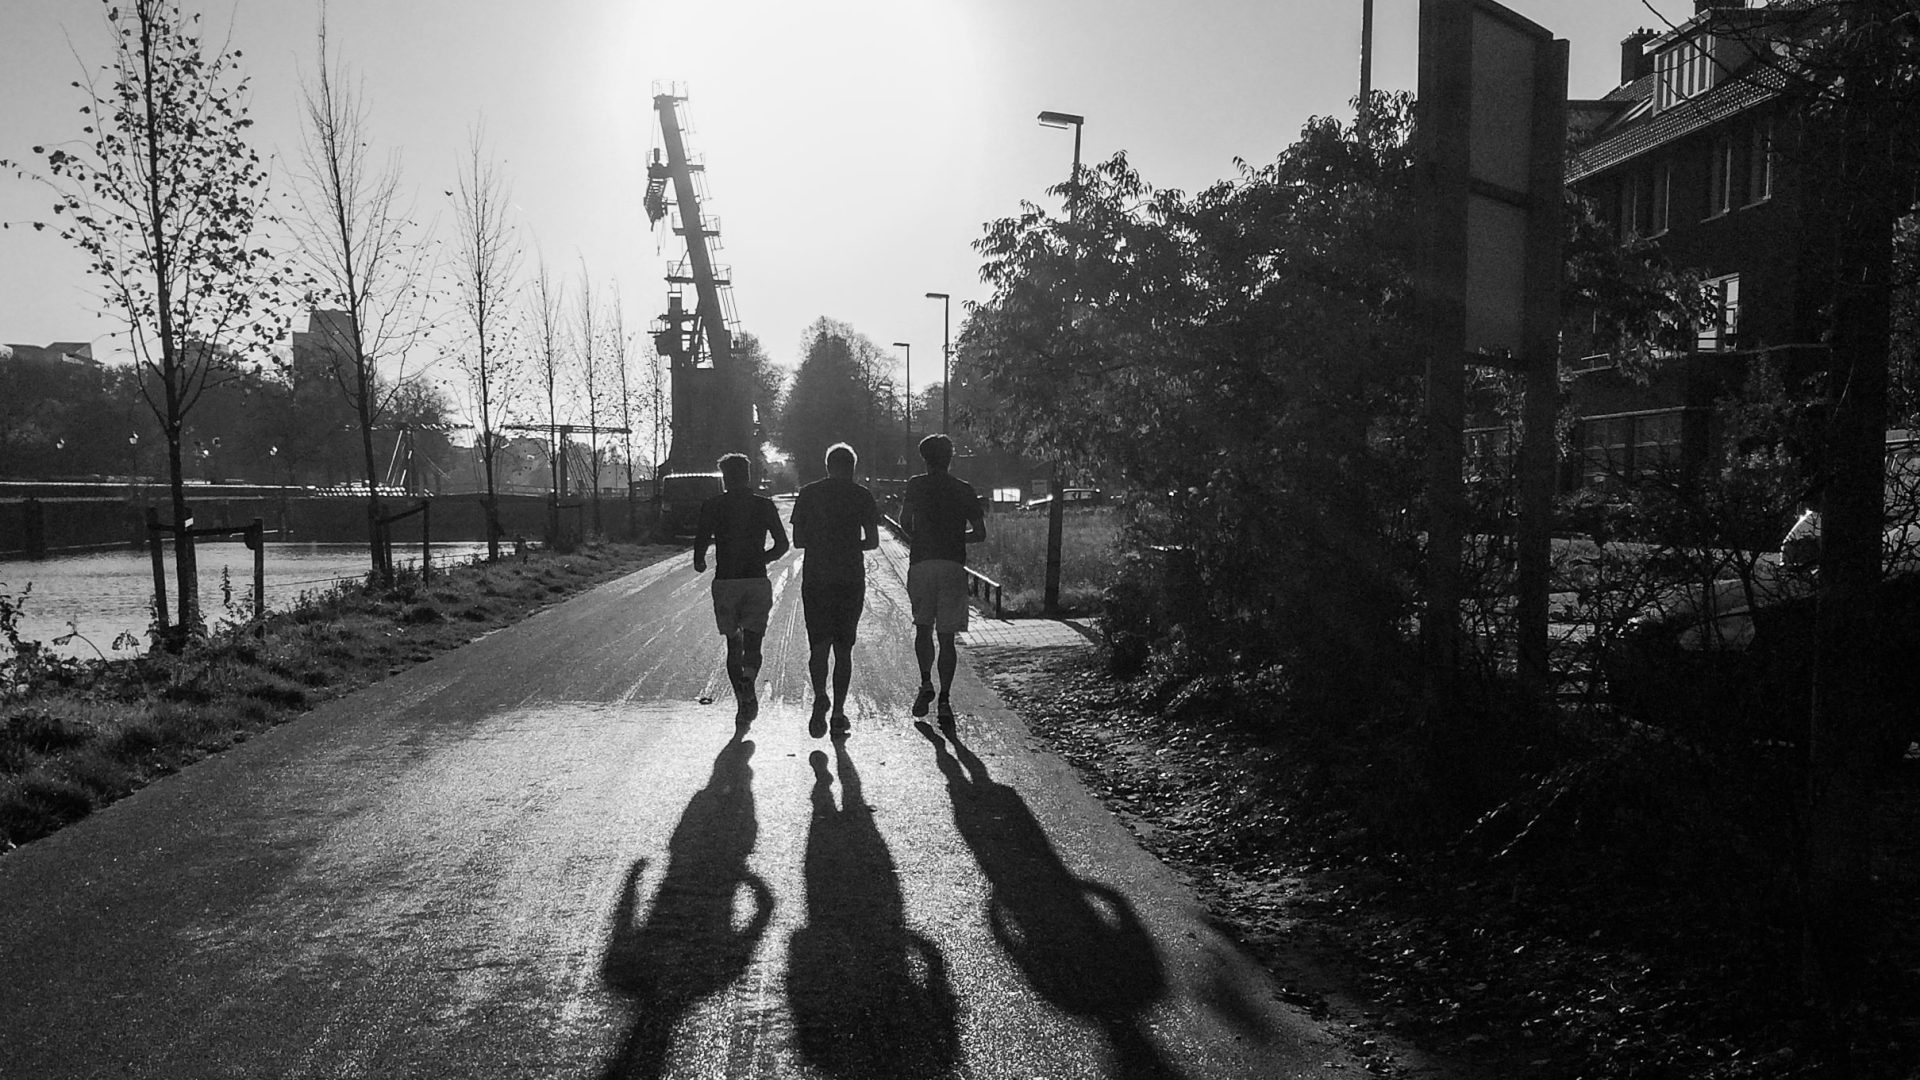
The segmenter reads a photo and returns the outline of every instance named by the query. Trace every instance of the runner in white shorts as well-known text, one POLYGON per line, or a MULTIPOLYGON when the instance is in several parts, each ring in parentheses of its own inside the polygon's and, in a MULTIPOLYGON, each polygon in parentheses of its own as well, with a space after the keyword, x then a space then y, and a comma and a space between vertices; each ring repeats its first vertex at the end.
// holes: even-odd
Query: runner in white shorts
POLYGON ((712 595, 716 626, 727 642, 727 671, 738 702, 737 723, 749 723, 757 712, 756 680, 761 661, 761 646, 772 605, 772 592, 765 566, 789 551, 789 540, 774 503, 751 490, 748 458, 738 453, 725 455, 718 462, 725 486, 723 493, 704 502, 700 511, 693 549, 693 565, 697 572, 705 573, 708 544, 715 547, 715 574, 712 595))
POLYGON ((984 516, 972 485, 949 474, 954 447, 947 435, 935 433, 920 441, 919 451, 929 470, 908 480, 903 499, 901 525, 909 538, 910 560, 907 588, 916 629, 915 650, 922 682, 913 705, 913 716, 925 716, 937 697, 932 676, 937 664, 940 682, 937 692, 938 718, 945 725, 955 721, 949 693, 957 667, 956 634, 967 627, 968 609, 965 565, 966 545, 986 539, 984 516))

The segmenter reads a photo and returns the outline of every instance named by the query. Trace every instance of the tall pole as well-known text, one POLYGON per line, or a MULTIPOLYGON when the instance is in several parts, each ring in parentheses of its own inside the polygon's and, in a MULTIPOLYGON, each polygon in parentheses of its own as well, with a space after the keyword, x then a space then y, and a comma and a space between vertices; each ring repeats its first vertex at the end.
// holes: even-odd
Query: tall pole
POLYGON ((943 303, 943 355, 942 430, 951 437, 950 408, 951 353, 949 333, 950 323, 950 295, 942 292, 926 292, 925 297, 931 299, 940 299, 943 303))
POLYGON ((902 460, 906 463, 904 468, 911 469, 911 455, 914 447, 911 428, 911 409, 912 405, 911 384, 910 343, 895 341, 894 346, 904 349, 905 387, 905 399, 903 405, 903 427, 905 431, 906 445, 902 454, 902 460))
POLYGON ((1361 110, 1363 117, 1369 107, 1372 84, 1372 61, 1374 30, 1374 0, 1363 0, 1363 18, 1360 69, 1361 110))
MULTIPOLYGON (((1064 514, 1063 476, 1057 453, 1053 463, 1050 490, 1046 572, 1043 599, 1045 614, 1056 617, 1060 610, 1059 602, 1064 514)), ((1080 190, 1079 180, 1082 130, 1084 119, 1081 115, 1044 111, 1038 115, 1041 125, 1057 127, 1071 126, 1074 133, 1072 168, 1067 198, 1070 230, 1076 224, 1080 190)))

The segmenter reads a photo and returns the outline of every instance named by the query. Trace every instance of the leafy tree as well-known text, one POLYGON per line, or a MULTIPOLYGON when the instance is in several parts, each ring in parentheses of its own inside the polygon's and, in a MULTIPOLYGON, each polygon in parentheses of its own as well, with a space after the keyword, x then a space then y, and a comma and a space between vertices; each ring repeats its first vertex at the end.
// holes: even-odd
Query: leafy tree
POLYGON ((370 160, 372 139, 366 106, 344 67, 331 62, 324 19, 318 33, 316 76, 304 85, 304 129, 301 212, 294 226, 313 284, 312 303, 346 313, 345 319, 322 319, 318 325, 328 340, 331 376, 353 410, 361 445, 361 470, 366 488, 370 560, 374 571, 390 579, 392 568, 386 545, 381 542, 381 473, 373 433, 385 418, 393 389, 405 383, 403 364, 409 348, 423 336, 428 263, 402 200, 400 163, 397 154, 379 165, 370 160), (379 377, 383 362, 396 368, 390 382, 379 377))
MULTIPOLYGON (((127 322, 142 394, 164 434, 174 522, 184 525, 192 518, 186 495, 182 442, 189 416, 209 388, 265 363, 284 323, 268 301, 288 284, 286 272, 255 235, 267 217, 268 172, 248 140, 247 81, 239 74, 240 51, 206 48, 198 34, 199 15, 185 15, 176 0, 106 0, 107 22, 113 33, 113 58, 96 77, 73 83, 84 92, 82 139, 34 149, 43 159, 62 236, 77 246, 127 322)), ((193 543, 176 544, 178 630, 184 634, 200 624, 193 543)))
POLYGON ((1912 213, 1915 171, 1920 171, 1920 7, 1911 0, 1806 0, 1716 14, 1714 31, 1740 39, 1757 61, 1738 76, 1782 91, 1800 123, 1780 149, 1797 167, 1812 217, 1803 229, 1806 274, 1826 276, 1827 363, 1815 395, 1827 402, 1813 463, 1822 517, 1806 833, 1801 866, 1808 903, 1804 944, 1806 986, 1837 1023, 1850 1015, 1864 969, 1872 859, 1866 829, 1875 805, 1874 778, 1887 732, 1871 692, 1878 614, 1885 508, 1885 434, 1898 385, 1892 378, 1898 238, 1912 213))
POLYGON ((757 336, 743 332, 736 335, 733 342, 734 360, 744 380, 760 431, 762 445, 754 446, 754 453, 761 457, 764 466, 764 432, 773 422, 778 413, 785 384, 784 374, 767 353, 757 336))
POLYGON ((1119 154, 1058 190, 1075 202, 1066 221, 1028 204, 1020 216, 990 224, 978 244, 993 296, 971 312, 962 335, 963 376, 992 411, 979 418, 993 440, 1042 457, 1057 456, 1123 479, 1140 495, 1141 540, 1177 544, 1193 554, 1201 602, 1209 615, 1188 630, 1218 634, 1202 651, 1217 663, 1258 663, 1292 657, 1306 676, 1356 671, 1355 654, 1379 659, 1368 678, 1391 672, 1411 600, 1403 586, 1412 555, 1402 510, 1415 502, 1406 432, 1413 416, 1414 356, 1406 317, 1410 100, 1383 96, 1364 132, 1316 117, 1276 160, 1193 196, 1153 190, 1119 154))
POLYGON ((454 275, 468 340, 460 355, 476 408, 485 491, 489 559, 498 559, 500 531, 494 461, 506 442, 499 427, 518 382, 517 355, 511 346, 512 322, 508 314, 514 298, 520 253, 508 216, 510 190, 493 162, 484 157, 482 133, 477 128, 470 132, 468 146, 456 184, 456 262, 454 275))
POLYGON ((834 442, 846 441, 866 460, 873 452, 872 419, 886 404, 876 400, 871 373, 885 360, 879 347, 843 322, 822 317, 812 324, 803 340, 803 358, 781 410, 777 442, 791 459, 801 484, 824 476, 824 453, 834 442))

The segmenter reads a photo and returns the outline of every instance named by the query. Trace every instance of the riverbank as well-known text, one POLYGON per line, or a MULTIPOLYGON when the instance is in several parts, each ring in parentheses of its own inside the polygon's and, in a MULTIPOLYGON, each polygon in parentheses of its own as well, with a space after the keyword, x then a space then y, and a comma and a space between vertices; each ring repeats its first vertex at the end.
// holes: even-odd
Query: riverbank
POLYGON ((153 781, 308 710, 518 620, 592 586, 677 553, 679 547, 609 543, 584 546, 568 554, 536 550, 523 562, 473 563, 437 569, 430 584, 408 571, 386 590, 348 583, 313 595, 295 610, 270 614, 259 626, 227 625, 179 655, 158 652, 131 659, 81 662, 26 645, 0 655, 0 853, 48 834, 153 781))

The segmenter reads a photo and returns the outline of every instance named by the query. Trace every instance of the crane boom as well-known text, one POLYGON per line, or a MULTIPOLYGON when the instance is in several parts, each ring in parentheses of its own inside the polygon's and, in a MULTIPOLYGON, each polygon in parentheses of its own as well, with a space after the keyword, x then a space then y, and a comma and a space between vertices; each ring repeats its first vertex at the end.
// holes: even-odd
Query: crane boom
POLYGON ((657 150, 648 170, 648 185, 642 200, 651 222, 656 224, 668 215, 667 191, 670 186, 687 254, 684 266, 669 272, 668 310, 655 325, 655 349, 669 360, 672 383, 672 440, 665 471, 705 471, 720 454, 736 451, 758 459, 749 383, 734 352, 726 280, 714 264, 709 239, 719 234, 704 216, 679 114, 680 95, 665 92, 653 98, 666 157, 657 150), (694 311, 687 312, 679 286, 692 283, 696 292, 694 311))

